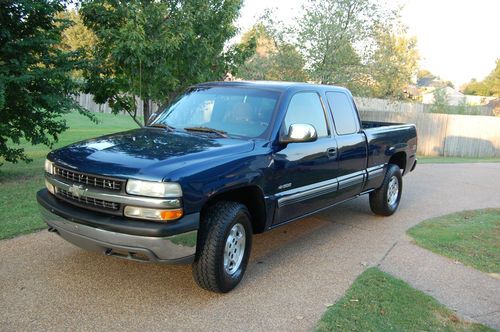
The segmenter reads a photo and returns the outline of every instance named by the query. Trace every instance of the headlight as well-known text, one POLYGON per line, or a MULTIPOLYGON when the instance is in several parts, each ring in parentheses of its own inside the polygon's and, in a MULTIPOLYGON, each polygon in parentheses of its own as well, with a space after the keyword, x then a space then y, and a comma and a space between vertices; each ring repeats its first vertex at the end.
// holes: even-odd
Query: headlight
POLYGON ((46 172, 50 174, 53 174, 53 162, 52 162, 47 159, 46 158, 44 167, 46 172))
POLYGON ((124 215, 128 217, 135 218, 143 219, 160 221, 164 221, 175 220, 183 216, 183 210, 181 209, 164 210, 148 208, 136 207, 130 206, 126 206, 124 210, 124 215))
POLYGON ((147 196, 152 197, 172 198, 181 197, 182 195, 182 189, 178 183, 158 182, 147 181, 133 180, 128 180, 126 187, 126 192, 133 195, 147 196))

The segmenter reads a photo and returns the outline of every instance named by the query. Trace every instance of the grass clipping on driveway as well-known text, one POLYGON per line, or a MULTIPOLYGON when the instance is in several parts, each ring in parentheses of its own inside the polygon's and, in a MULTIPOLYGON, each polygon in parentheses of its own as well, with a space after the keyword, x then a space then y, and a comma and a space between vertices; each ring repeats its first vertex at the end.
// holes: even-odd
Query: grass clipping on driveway
POLYGON ((421 223, 409 230, 408 234, 414 238, 416 243, 424 248, 434 252, 448 257, 487 273, 500 273, 500 209, 483 209, 485 210, 466 211, 452 214, 428 220, 421 223))
POLYGON ((370 268, 360 275, 342 299, 328 309, 316 326, 316 331, 460 331, 494 331, 483 325, 471 323, 461 320, 450 310, 443 306, 431 297, 411 287, 406 283, 387 274, 376 268, 370 268))

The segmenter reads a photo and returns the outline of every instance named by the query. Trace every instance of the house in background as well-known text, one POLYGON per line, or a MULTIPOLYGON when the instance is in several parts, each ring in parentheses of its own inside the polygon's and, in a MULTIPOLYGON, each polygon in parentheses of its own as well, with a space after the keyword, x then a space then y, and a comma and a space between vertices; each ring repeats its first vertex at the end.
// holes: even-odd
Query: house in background
POLYGON ((447 86, 445 87, 439 87, 441 88, 433 87, 427 88, 425 92, 422 95, 422 104, 434 104, 434 94, 436 90, 444 89, 446 97, 448 104, 452 106, 456 106, 464 104, 471 106, 483 106, 498 98, 494 97, 479 96, 471 95, 465 95, 451 87, 447 86))

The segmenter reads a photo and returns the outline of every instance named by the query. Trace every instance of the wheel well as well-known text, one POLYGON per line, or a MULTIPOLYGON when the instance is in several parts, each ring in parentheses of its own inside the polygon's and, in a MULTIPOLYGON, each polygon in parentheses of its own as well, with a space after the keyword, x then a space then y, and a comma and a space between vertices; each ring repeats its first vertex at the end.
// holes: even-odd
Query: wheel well
POLYGON ((406 153, 404 152, 398 152, 391 156, 391 157, 389 161, 389 164, 394 164, 398 166, 399 166, 399 168, 403 170, 403 174, 405 172, 406 166, 406 153))
POLYGON ((248 209, 252 217, 253 233, 261 233, 265 230, 266 220, 266 209, 263 192, 258 186, 248 186, 245 187, 227 191, 216 195, 210 198, 204 205, 200 214, 203 216, 206 209, 217 202, 222 201, 231 201, 238 202, 245 205, 248 209))

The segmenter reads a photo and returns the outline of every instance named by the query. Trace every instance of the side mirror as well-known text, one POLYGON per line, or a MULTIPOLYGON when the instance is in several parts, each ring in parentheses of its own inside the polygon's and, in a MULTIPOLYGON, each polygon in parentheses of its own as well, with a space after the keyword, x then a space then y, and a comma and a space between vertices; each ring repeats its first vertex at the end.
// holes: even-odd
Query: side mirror
POLYGON ((292 124, 289 128, 287 135, 280 137, 279 142, 286 144, 290 143, 311 142, 317 140, 317 133, 315 129, 312 125, 306 124, 292 124))

